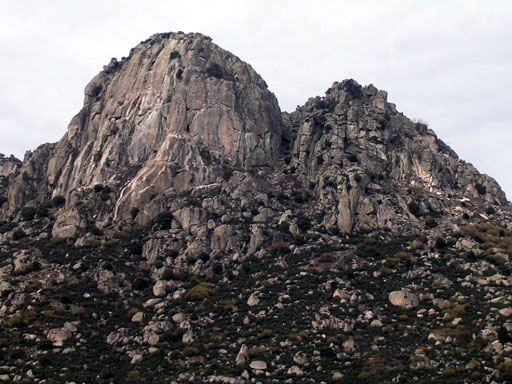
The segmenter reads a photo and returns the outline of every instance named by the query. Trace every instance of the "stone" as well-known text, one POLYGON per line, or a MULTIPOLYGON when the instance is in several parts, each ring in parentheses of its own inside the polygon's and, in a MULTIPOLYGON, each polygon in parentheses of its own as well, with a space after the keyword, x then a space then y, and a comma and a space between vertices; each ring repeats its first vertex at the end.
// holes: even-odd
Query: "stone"
POLYGON ((143 360, 143 356, 140 354, 134 354, 131 360, 131 364, 134 365, 139 363, 143 360))
POLYGON ((263 371, 267 369, 267 363, 263 361, 257 360, 255 360, 250 363, 250 367, 252 370, 259 371, 263 371))
POLYGON ((254 294, 251 294, 247 301, 247 305, 251 307, 256 306, 258 305, 260 301, 258 297, 254 294))
POLYGON ((349 338, 349 339, 343 342, 342 345, 344 351, 350 353, 355 351, 355 341, 353 338, 349 338))
POLYGON ((86 227, 86 222, 76 208, 72 208, 64 212, 57 214, 55 223, 52 229, 52 236, 55 238, 63 238, 72 237, 76 235, 80 230, 84 230, 86 227))
POLYGON ((376 319, 374 320, 370 323, 371 328, 372 327, 376 327, 379 328, 383 326, 382 322, 380 320, 376 319))
POLYGON ((230 247, 232 238, 233 231, 231 225, 221 225, 215 229, 211 239, 211 247, 212 251, 226 251, 230 247))
POLYGON ((296 366, 293 366, 289 368, 287 372, 288 374, 288 375, 300 377, 304 376, 304 372, 300 367, 296 366))
POLYGON ((172 320, 176 323, 179 324, 186 320, 186 315, 184 313, 180 312, 172 316, 172 320))
POLYGON ((72 334, 70 330, 65 328, 56 328, 50 330, 47 335, 47 339, 52 342, 55 346, 62 346, 66 340, 67 340, 72 337, 72 334))
POLYGON ((248 351, 248 347, 244 344, 243 344, 240 349, 236 357, 235 362, 237 366, 242 366, 246 364, 249 358, 248 351))
POLYGON ((166 295, 167 291, 167 282, 162 280, 158 280, 153 287, 153 294, 157 297, 163 297, 166 295))
POLYGON ((160 339, 159 335, 155 334, 153 334, 149 336, 148 340, 148 344, 152 346, 153 346, 159 343, 160 339))
POLYGON ((389 294, 389 300, 392 305, 401 307, 405 309, 411 309, 419 305, 419 301, 418 297, 414 294, 406 290, 401 290, 399 291, 394 291, 389 294))
POLYGON ((132 317, 131 321, 137 323, 139 323, 143 321, 144 319, 144 313, 140 311, 137 311, 132 317))

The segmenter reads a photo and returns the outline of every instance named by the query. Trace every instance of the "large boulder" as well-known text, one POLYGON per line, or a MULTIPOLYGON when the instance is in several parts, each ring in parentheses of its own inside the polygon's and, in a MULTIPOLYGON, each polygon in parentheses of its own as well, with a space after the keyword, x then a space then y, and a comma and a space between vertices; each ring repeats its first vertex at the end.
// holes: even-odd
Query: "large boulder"
POLYGON ((389 300, 392 305, 401 307, 405 309, 411 309, 419 305, 419 299, 415 294, 410 292, 406 290, 400 290, 398 291, 394 291, 389 294, 389 300))

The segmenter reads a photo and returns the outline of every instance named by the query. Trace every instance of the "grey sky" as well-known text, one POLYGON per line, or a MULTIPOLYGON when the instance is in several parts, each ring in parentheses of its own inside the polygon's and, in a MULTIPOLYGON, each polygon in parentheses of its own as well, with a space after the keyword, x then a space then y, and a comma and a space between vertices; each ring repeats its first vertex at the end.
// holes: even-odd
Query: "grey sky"
POLYGON ((169 31, 201 32, 212 37, 214 42, 248 62, 261 74, 278 98, 282 109, 290 111, 310 97, 320 95, 335 81, 352 78, 363 84, 373 83, 377 87, 388 91, 390 101, 409 117, 423 120, 465 160, 474 164, 479 170, 496 178, 511 199, 512 195, 512 152, 508 149, 512 142, 512 1, 506 0, 470 1, 367 1, 363 0, 327 1, 242 0, 230 1, 146 1, 0 0, 0 152, 22 157, 25 150, 36 148, 39 144, 60 139, 73 115, 82 107, 84 85, 113 57, 127 56, 130 48, 155 33, 169 31))

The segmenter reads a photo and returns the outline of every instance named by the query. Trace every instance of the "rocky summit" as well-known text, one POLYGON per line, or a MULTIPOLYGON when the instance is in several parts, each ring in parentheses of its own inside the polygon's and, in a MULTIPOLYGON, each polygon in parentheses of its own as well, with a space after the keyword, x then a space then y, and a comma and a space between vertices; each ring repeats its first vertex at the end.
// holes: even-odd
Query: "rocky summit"
POLYGON ((312 98, 292 113, 281 112, 276 98, 252 67, 202 35, 179 33, 156 34, 132 49, 128 57, 113 60, 86 86, 84 104, 58 143, 43 145, 20 160, 0 154, 0 382, 51 383, 504 383, 512 381, 512 209, 498 183, 462 160, 425 124, 407 118, 388 100, 385 91, 350 80, 334 83, 323 97, 312 98))

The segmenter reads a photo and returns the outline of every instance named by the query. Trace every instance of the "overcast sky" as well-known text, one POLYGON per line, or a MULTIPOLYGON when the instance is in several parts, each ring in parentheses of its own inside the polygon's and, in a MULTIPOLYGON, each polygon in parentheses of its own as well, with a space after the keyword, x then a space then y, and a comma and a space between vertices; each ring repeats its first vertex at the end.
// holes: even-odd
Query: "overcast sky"
POLYGON ((0 152, 22 157, 26 150, 34 150, 39 144, 60 140, 70 120, 82 107, 84 86, 113 57, 127 56, 131 48, 154 33, 170 31, 200 32, 212 37, 214 42, 248 62, 261 74, 278 98, 282 110, 291 111, 312 96, 323 95, 332 82, 352 78, 364 85, 371 83, 388 92, 390 101, 409 117, 423 120, 464 159, 498 180, 510 199, 512 195, 512 102, 512 0, 415 1, 315 0, 230 1, 154 0, 82 1, 66 0, 0 0, 0 152))

